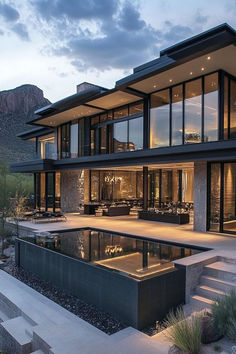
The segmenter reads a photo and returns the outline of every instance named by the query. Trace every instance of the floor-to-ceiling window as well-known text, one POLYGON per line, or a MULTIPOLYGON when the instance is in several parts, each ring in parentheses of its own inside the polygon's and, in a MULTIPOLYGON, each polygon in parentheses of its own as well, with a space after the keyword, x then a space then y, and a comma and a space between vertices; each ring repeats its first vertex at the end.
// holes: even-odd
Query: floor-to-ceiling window
POLYGON ((107 171, 99 170, 101 171, 94 170, 90 170, 90 201, 117 201, 128 200, 141 199, 143 194, 143 179, 141 171, 107 171))
POLYGON ((202 79, 197 79, 186 83, 185 88, 185 136, 184 143, 201 143, 202 125, 202 79))
POLYGON ((43 211, 60 211, 60 172, 43 172, 41 173, 35 173, 35 180, 34 178, 35 184, 35 209, 43 211))
POLYGON ((172 111, 171 121, 172 123, 171 132, 172 136, 171 141, 172 141, 172 145, 181 145, 183 142, 183 85, 179 85, 172 88, 172 103, 171 107, 172 111))
POLYGON ((209 195, 208 212, 208 229, 211 231, 236 233, 236 162, 218 162, 209 164, 208 191, 209 195))
MULTIPOLYGON (((173 146, 185 144, 190 144, 214 141, 218 140, 220 135, 219 128, 219 73, 215 72, 201 77, 197 79, 193 79, 178 85, 155 92, 151 93, 150 122, 150 148, 156 148, 164 146, 173 146)), ((236 90, 232 81, 229 89, 231 93, 230 97, 236 94, 236 90)), ((232 126, 234 125, 234 114, 232 112, 232 126)), ((231 105, 231 112, 235 107, 231 105)), ((234 102, 233 97, 230 102, 234 102)), ((228 123, 228 118, 224 120, 228 123)))
POLYGON ((219 120, 218 113, 218 75, 219 74, 215 73, 211 75, 207 75, 204 79, 204 140, 205 142, 214 141, 218 140, 218 131, 219 133, 218 124, 219 120))
POLYGON ((92 155, 123 152, 139 150, 143 149, 143 103, 138 103, 127 105, 123 107, 112 110, 105 114, 98 115, 90 119, 90 154, 92 155))
POLYGON ((164 146, 169 146, 169 125, 170 103, 170 94, 169 89, 152 94, 151 96, 151 100, 150 123, 150 148, 154 148, 164 146))

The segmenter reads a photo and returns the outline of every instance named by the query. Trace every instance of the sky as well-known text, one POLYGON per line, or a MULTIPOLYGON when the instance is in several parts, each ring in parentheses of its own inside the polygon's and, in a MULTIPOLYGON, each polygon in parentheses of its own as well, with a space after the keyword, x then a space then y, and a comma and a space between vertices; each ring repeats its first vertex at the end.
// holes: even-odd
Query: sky
POLYGON ((171 45, 225 22, 236 28, 236 0, 68 0, 0 0, 0 91, 14 88, 23 84, 35 84, 44 91, 44 95, 52 102, 75 93, 77 84, 85 81, 109 88, 114 87, 116 81, 132 72, 134 67, 158 57, 161 50, 171 45))

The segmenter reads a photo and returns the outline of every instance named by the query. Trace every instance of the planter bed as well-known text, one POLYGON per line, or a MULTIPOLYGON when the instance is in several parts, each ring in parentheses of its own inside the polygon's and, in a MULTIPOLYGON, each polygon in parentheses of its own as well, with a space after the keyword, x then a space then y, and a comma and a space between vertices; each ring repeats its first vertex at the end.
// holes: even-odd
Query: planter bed
POLYGON ((139 219, 154 221, 170 223, 181 224, 185 224, 189 223, 189 214, 185 213, 186 214, 179 214, 163 213, 165 214, 160 213, 140 211, 139 214, 139 219))

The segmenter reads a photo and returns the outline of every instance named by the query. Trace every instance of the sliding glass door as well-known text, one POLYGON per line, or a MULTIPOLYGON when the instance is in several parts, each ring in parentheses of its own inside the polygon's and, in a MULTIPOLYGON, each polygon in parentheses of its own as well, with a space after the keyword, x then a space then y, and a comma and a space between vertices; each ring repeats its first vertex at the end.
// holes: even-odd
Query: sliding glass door
POLYGON ((236 162, 223 162, 219 163, 214 163, 210 164, 209 173, 209 189, 208 218, 208 227, 210 231, 222 232, 231 233, 236 233, 236 162))

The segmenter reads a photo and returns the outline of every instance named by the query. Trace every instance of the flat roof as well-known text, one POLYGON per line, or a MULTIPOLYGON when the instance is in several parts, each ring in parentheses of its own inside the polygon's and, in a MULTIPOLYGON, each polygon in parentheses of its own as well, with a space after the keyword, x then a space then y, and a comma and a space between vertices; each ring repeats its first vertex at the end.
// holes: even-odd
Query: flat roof
POLYGON ((38 127, 37 128, 31 129, 27 131, 25 131, 17 135, 17 137, 21 138, 23 140, 28 140, 45 135, 52 133, 54 130, 52 128, 38 127))
MULTIPOLYGON (((160 52, 160 57, 137 67, 133 69, 133 74, 130 75, 121 79, 116 82, 116 87, 121 90, 128 87, 147 93, 151 90, 143 90, 139 83, 146 79, 156 76, 156 82, 159 75, 165 72, 178 67, 188 62, 193 61, 206 56, 207 54, 215 52, 226 47, 235 46, 236 40, 236 32, 232 27, 225 23, 174 45, 160 52)), ((224 65, 224 61, 228 59, 225 54, 224 57, 221 61, 219 69, 224 65)), ((195 67, 201 64, 199 59, 199 63, 194 63, 195 67)), ((172 78, 168 78, 169 82, 174 83, 172 78)), ((232 63, 232 71, 236 65, 232 63)), ((168 86, 168 80, 165 85, 168 86)), ((197 75, 200 76, 200 71, 197 75)), ((159 86, 155 89, 158 90, 159 86)))

